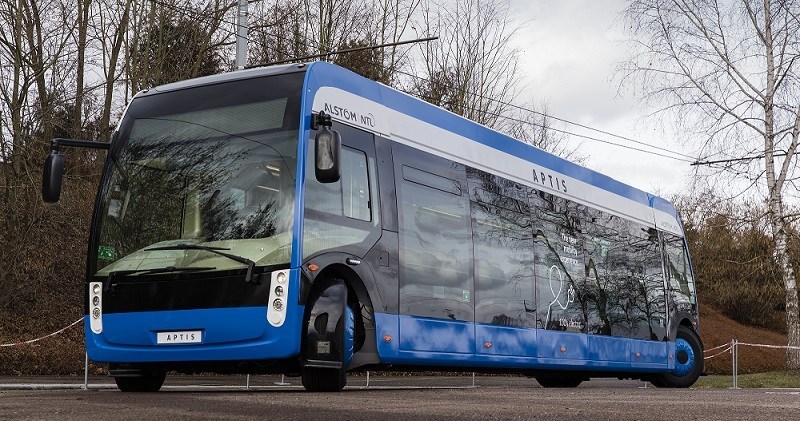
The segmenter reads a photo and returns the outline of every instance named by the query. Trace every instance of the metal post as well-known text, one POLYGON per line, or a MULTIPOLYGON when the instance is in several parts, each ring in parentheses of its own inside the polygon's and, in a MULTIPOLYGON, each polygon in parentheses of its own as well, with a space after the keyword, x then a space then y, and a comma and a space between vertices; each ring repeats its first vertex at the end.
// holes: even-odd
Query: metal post
POLYGON ((250 374, 247 374, 246 377, 246 389, 249 390, 250 388, 250 374))
POLYGON ((733 378, 733 382, 732 389, 739 389, 738 384, 738 342, 736 339, 732 339, 732 358, 733 378))
POLYGON ((472 372, 472 387, 476 387, 475 380, 475 372, 472 372))
POLYGON ((88 352, 85 352, 84 376, 84 384, 83 388, 84 390, 88 390, 88 352))
POLYGON ((272 384, 279 386, 288 386, 292 384, 290 383, 285 381, 285 375, 282 374, 281 377, 281 381, 279 382, 275 382, 272 384))
POLYGON ((242 70, 245 68, 247 61, 248 37, 248 0, 238 0, 237 13, 236 49, 236 55, 235 66, 236 70, 242 70))
POLYGON ((367 369, 366 374, 366 386, 364 387, 368 388, 369 387, 370 373, 367 369))

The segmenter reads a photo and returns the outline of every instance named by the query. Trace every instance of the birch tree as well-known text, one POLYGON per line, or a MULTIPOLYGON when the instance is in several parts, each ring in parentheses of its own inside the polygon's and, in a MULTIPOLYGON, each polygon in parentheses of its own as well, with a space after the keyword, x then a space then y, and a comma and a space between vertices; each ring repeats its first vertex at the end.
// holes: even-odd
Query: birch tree
MULTIPOLYGON (((765 217, 769 225, 774 246, 773 258, 779 269, 785 295, 785 308, 789 347, 800 347, 800 322, 796 276, 788 251, 790 222, 785 199, 798 192, 796 155, 800 133, 800 28, 800 3, 789 1, 757 0, 734 0, 727 2, 702 2, 686 0, 634 0, 624 13, 632 29, 636 47, 633 58, 622 67, 625 74, 635 78, 647 98, 664 106, 660 110, 674 116, 685 126, 702 135, 704 140, 700 152, 704 161, 717 161, 714 177, 729 176, 731 184, 751 185, 766 203, 765 217)), ((800 369, 800 350, 789 348, 785 366, 790 369, 800 369)))

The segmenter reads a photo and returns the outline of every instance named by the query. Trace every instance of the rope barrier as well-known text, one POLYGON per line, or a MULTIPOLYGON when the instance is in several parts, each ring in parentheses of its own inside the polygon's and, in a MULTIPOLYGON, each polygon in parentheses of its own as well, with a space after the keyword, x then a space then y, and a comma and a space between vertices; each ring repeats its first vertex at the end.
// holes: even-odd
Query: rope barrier
POLYGON ((706 349, 702 352, 706 353, 711 352, 715 350, 720 349, 724 347, 729 347, 731 346, 731 342, 730 342, 711 348, 706 349))
POLYGON ((44 336, 29 340, 21 342, 12 343, 4 344, 0 344, 0 347, 10 347, 22 345, 29 344, 57 335, 61 333, 74 326, 80 322, 83 321, 84 317, 81 317, 69 325, 63 328, 44 336))
POLYGON ((737 342, 738 346, 739 345, 764 348, 777 349, 791 349, 800 350, 800 346, 777 345, 759 344, 754 344, 741 342, 737 342))
POLYGON ((705 356, 704 359, 705 360, 711 359, 723 354, 725 354, 730 352, 732 348, 731 344, 724 344, 728 346, 728 347, 724 349, 724 350, 717 353, 709 356, 705 356))

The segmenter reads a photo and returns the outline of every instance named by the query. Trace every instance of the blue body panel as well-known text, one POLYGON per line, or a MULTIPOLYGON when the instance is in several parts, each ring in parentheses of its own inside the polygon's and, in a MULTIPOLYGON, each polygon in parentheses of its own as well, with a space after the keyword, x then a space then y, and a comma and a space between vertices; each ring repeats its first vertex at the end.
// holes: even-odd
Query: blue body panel
POLYGON ((289 293, 286 301, 295 305, 287 305, 287 319, 281 327, 274 327, 266 321, 267 306, 241 307, 103 314, 103 331, 99 334, 93 333, 89 326, 89 315, 85 321, 86 348, 90 359, 99 362, 157 362, 279 359, 298 355, 300 350, 302 323, 304 308, 298 304, 299 270, 291 270, 289 277, 289 293), (198 344, 156 344, 157 333, 170 331, 202 331, 202 342, 198 344))
POLYGON ((469 367, 526 370, 564 369, 569 370, 655 373, 666 372, 674 368, 674 361, 668 357, 675 351, 675 344, 671 342, 650 341, 528 328, 520 328, 456 321, 451 321, 381 313, 375 313, 378 352, 383 364, 452 367, 469 367), (476 339, 469 350, 471 337, 469 331, 474 329, 476 339))

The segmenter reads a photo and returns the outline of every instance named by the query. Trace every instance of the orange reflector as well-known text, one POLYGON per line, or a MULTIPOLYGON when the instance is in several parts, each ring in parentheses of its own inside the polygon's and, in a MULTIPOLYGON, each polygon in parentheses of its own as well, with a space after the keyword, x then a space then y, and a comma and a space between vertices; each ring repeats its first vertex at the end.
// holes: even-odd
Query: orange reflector
POLYGON ((393 338, 389 335, 385 335, 383 338, 384 341, 386 342, 390 342, 392 339, 393 338))
POLYGON ((491 348, 492 344, 490 342, 486 342, 484 346, 487 348, 491 348))
POLYGON ((564 353, 566 352, 566 348, 562 346, 560 349, 560 352, 564 353))
POLYGON ((642 357, 641 356, 641 354, 639 353, 637 353, 634 355, 638 358, 642 357))
POLYGON ((307 266, 309 270, 313 272, 313 271, 317 271, 319 269, 318 265, 314 264, 310 264, 307 266))

